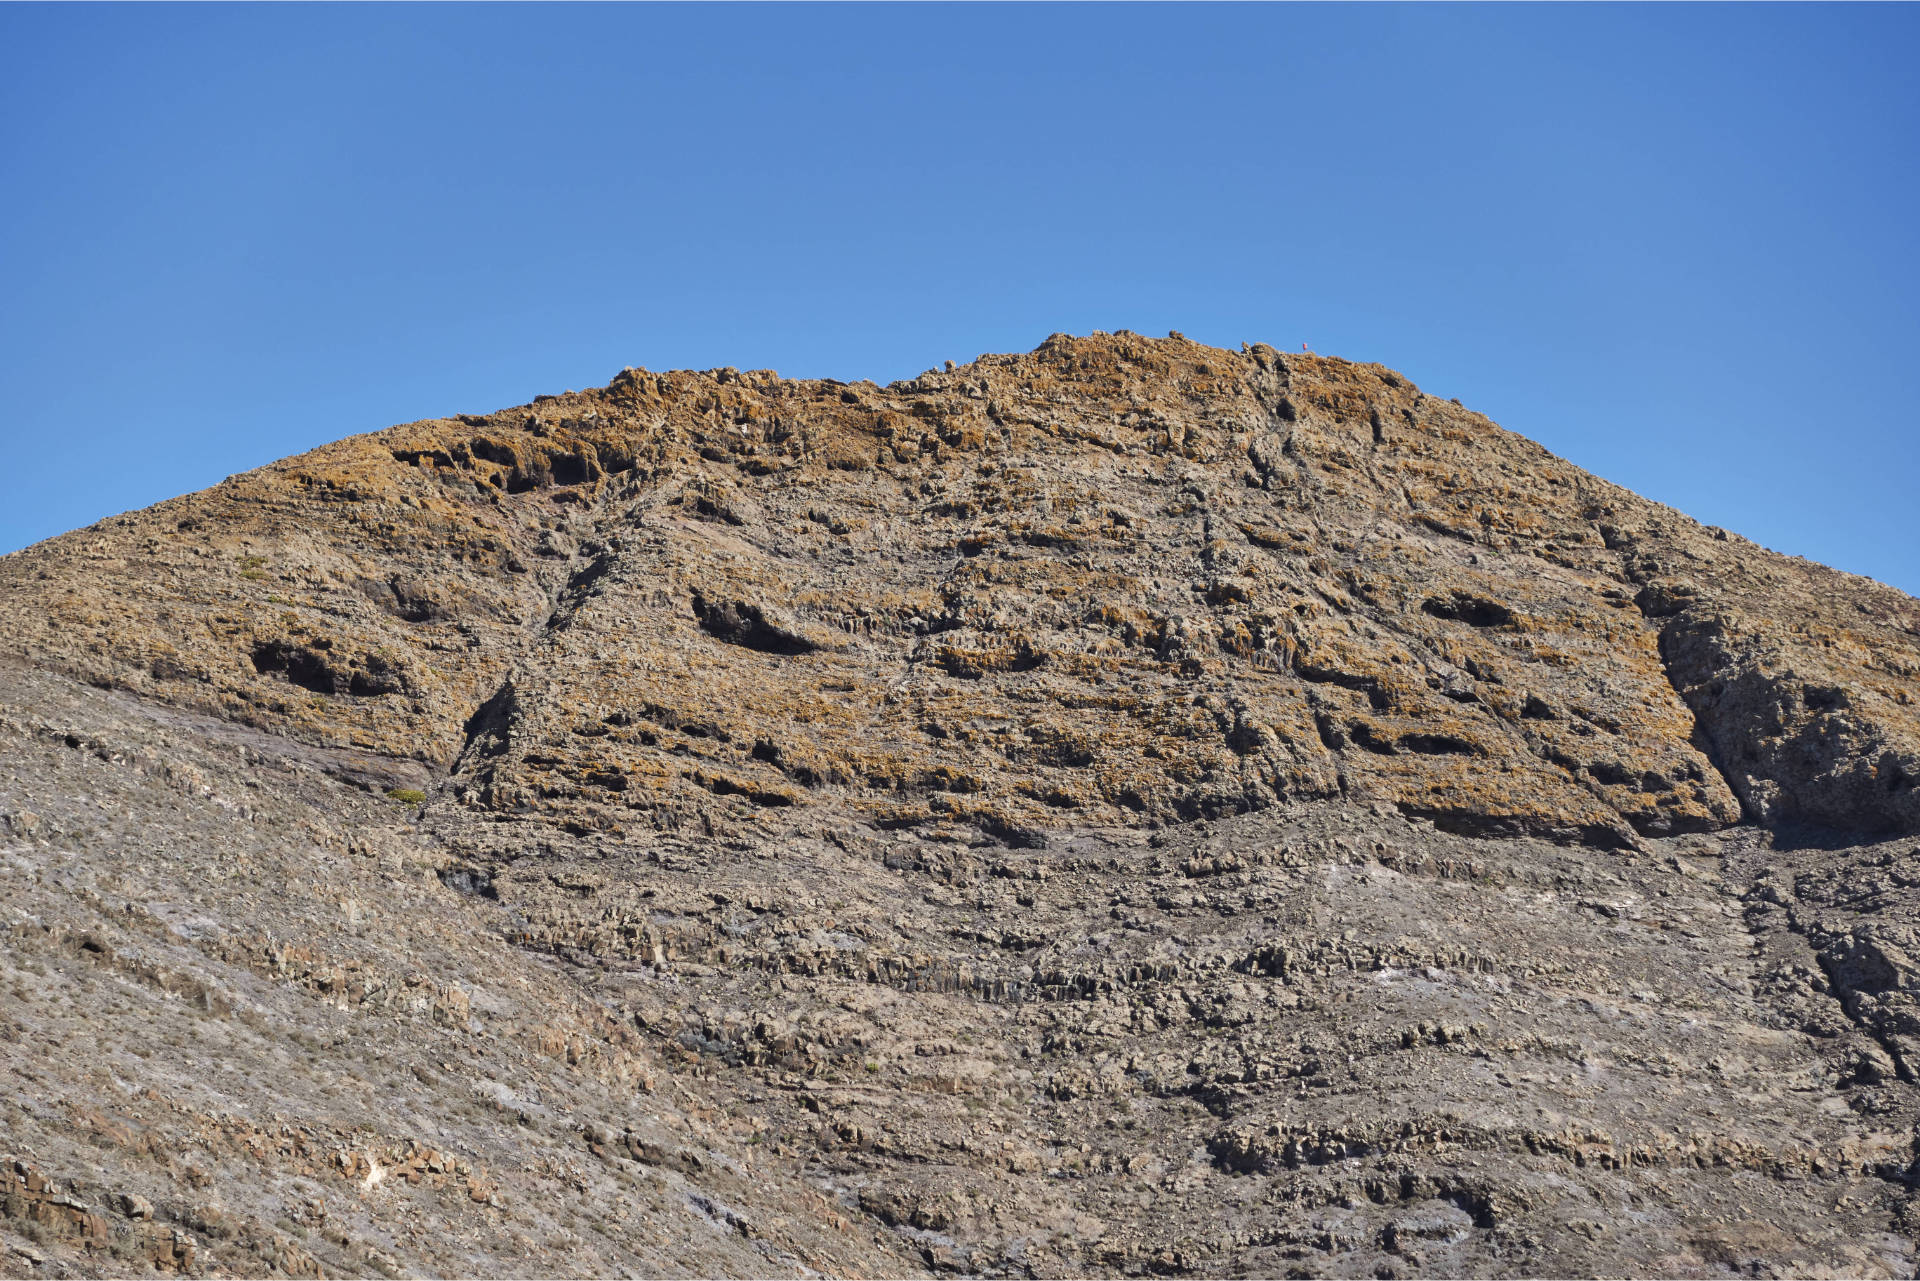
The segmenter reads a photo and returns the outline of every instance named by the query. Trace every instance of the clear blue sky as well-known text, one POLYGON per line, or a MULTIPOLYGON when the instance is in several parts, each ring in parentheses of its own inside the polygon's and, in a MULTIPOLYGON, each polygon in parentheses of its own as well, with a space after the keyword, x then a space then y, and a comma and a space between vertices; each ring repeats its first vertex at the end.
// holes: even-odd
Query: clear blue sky
POLYGON ((1609 478, 1763 542, 1920 592, 1920 200, 1920 9, 1913 6, 513 7, 1 5, 0 23, 0 551, 171 495, 342 435, 604 382, 622 367, 746 367, 884 381, 988 351, 1027 350, 1053 330, 1172 329, 1224 346, 1251 339, 1386 363, 1609 478))

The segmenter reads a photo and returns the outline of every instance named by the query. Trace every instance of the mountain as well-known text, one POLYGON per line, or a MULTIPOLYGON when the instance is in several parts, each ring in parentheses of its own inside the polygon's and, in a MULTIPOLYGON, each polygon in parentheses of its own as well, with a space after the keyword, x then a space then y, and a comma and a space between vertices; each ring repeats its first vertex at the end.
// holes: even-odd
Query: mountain
POLYGON ((1121 333, 1067 337, 893 384, 627 369, 604 388, 358 436, 0 558, 0 878, 6 914, 0 1151, 12 1163, 0 1238, 19 1274, 664 1275, 1911 1275, 1920 1035, 1920 603, 1880 584, 1771 552, 1611 485, 1378 365, 1121 333))

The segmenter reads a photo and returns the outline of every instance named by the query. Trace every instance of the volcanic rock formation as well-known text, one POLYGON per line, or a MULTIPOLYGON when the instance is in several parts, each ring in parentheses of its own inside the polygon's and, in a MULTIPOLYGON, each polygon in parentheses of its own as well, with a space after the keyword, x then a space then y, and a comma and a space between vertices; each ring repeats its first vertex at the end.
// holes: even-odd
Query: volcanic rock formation
POLYGON ((20 1274, 685 1274, 1910 1275, 1920 1060, 1920 603, 1879 584, 1770 552, 1606 483, 1379 366, 1122 334, 1069 337, 886 386, 738 372, 622 372, 607 388, 358 436, 0 559, 0 957, 4 1264, 20 1274))

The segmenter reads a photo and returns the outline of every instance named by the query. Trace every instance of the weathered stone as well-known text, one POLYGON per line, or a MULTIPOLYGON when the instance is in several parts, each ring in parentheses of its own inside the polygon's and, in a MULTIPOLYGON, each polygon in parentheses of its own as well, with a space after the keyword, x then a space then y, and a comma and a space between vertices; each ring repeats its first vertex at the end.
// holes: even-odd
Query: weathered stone
POLYGON ((0 1123, 13 1150, 0 1229, 88 1276, 132 1258, 163 1272, 494 1274, 1911 1275, 1920 1068, 1919 605, 1881 586, 1772 554, 1600 481, 1379 366, 1118 334, 1070 337, 890 385, 626 369, 606 388, 354 438, 0 559, 0 903, 0 1123))

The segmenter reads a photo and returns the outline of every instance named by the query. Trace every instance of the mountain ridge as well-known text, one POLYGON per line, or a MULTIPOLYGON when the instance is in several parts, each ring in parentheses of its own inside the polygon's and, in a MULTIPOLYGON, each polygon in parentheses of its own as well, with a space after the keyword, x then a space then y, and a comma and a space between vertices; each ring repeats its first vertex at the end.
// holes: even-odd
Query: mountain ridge
MULTIPOLYGON (((581 538, 598 545, 636 512, 661 506, 663 489, 673 489, 667 513, 710 535, 715 529, 740 531, 761 561, 791 569, 791 558, 777 554, 780 539, 805 542, 805 510, 756 514, 752 494, 775 494, 791 503, 818 495, 834 500, 834 473, 969 491, 929 502, 896 502, 886 515, 900 526, 925 533, 927 555, 1017 560, 1008 546, 1044 549, 1047 540, 1083 558, 1127 542, 1128 526, 1098 511, 1092 486, 1059 485, 1059 500, 1093 510, 1101 531, 1088 530, 1086 513, 1051 526, 989 509, 1014 502, 1020 477, 994 479, 996 456, 1020 459, 1025 435, 1043 466, 1082 447, 1114 460, 1142 460, 1137 474, 1112 479, 1114 489, 1178 503, 1183 483, 1171 472, 1197 463, 1216 491, 1244 482, 1266 497, 1220 494, 1222 513, 1199 512, 1207 542, 1185 568, 1205 582, 1199 602, 1134 584, 1127 590, 1146 607, 1138 619, 1119 619, 1106 630, 1139 634, 1144 627, 1163 650, 1183 643, 1165 631, 1197 618, 1210 628, 1218 618, 1240 619, 1242 657, 1260 664, 1276 654, 1349 685, 1390 676, 1303 661, 1300 642, 1309 631, 1276 616, 1275 594, 1305 598, 1308 610, 1325 609, 1321 588, 1342 594, 1361 579, 1405 591, 1395 568, 1367 564, 1365 541, 1391 519, 1401 527, 1392 532, 1432 572, 1461 579, 1417 605, 1429 618, 1499 632, 1529 628, 1556 640, 1590 624, 1591 618, 1534 623, 1469 581, 1509 590, 1511 574, 1473 573, 1481 552, 1436 546, 1436 539, 1510 559, 1527 557, 1543 572, 1584 572, 1589 596, 1631 589, 1634 608, 1656 628, 1665 651, 1653 663, 1679 674, 1712 752, 1692 751, 1692 731, 1678 723, 1643 727, 1660 745, 1636 743, 1654 769, 1671 768, 1685 799, 1637 799, 1580 761, 1573 770, 1601 804, 1584 809, 1570 793, 1555 799, 1563 812, 1595 834, 1638 824, 1651 829, 1732 821, 1727 797, 1703 767, 1704 756, 1729 761, 1753 746, 1738 740, 1755 719, 1779 718, 1781 707, 1729 717, 1704 692, 1740 667, 1754 697, 1783 705, 1793 700, 1771 680, 1748 669, 1761 660, 1725 649, 1722 634, 1730 624, 1699 598, 1719 573, 1745 579, 1741 588, 1764 609, 1771 594, 1793 591, 1795 609, 1818 618, 1813 592, 1790 578, 1820 579, 1818 592, 1853 594, 1858 617, 1839 620, 1843 645, 1872 643, 1883 653, 1838 672, 1875 705, 1854 720, 1888 742, 1883 759, 1838 765, 1858 775, 1896 772, 1888 798, 1874 799, 1868 786, 1853 786, 1844 808, 1828 804, 1820 787, 1799 786, 1789 772, 1792 750, 1773 751, 1763 771, 1727 780, 1751 811, 1842 826, 1914 831, 1920 825, 1920 798, 1901 784, 1920 772, 1914 716, 1874 683, 1875 664, 1892 661, 1899 681, 1920 671, 1920 627, 1908 598, 1710 530, 1571 468, 1450 402, 1436 402, 1382 367, 1284 355, 1261 345, 1231 354, 1179 340, 1147 341, 1127 334, 1081 340, 1056 335, 1030 357, 997 357, 881 387, 830 380, 783 383, 768 371, 650 374, 626 370, 605 389, 541 399, 491 415, 425 421, 346 440, 226 482, 178 503, 270 509, 262 533, 274 538, 271 508, 304 500, 331 520, 346 519, 336 538, 351 534, 379 548, 384 540, 401 563, 384 584, 358 573, 356 586, 386 618, 355 618, 371 635, 354 639, 362 653, 330 657, 327 615, 340 616, 339 592, 309 599, 268 591, 231 593, 232 584, 172 568, 205 593, 226 591, 246 614, 250 645, 237 680, 204 660, 188 678, 245 700, 258 675, 275 676, 331 699, 325 713, 307 714, 300 708, 224 708, 338 743, 368 720, 408 740, 433 742, 432 756, 444 766, 455 756, 454 730, 496 693, 504 672, 494 670, 522 651, 498 625, 510 616, 530 628, 545 592, 548 626, 583 585, 539 579, 564 563, 570 574, 610 572, 623 553, 609 546, 587 556, 579 551, 581 538), (490 627, 481 645, 498 647, 471 672, 444 644, 422 666, 452 667, 463 677, 454 705, 394 716, 372 701, 402 693, 400 684, 431 685, 433 674, 386 668, 399 645, 420 647, 412 634, 451 619, 473 630, 490 627), (1087 396, 1116 420, 1092 428, 1068 427, 1064 440, 1047 418, 1049 396, 1087 396), (405 571, 411 552, 392 539, 426 549, 428 563, 462 592, 478 592, 466 614, 405 571), (1523 493, 1499 477, 1462 476, 1462 467, 1538 469, 1548 483, 1523 493), (1312 503, 1347 504, 1333 546, 1312 526, 1326 514, 1311 509, 1289 522, 1288 511, 1312 503), (1162 365, 1186 386, 1175 396, 1141 396, 1162 365), (528 527, 508 519, 510 507, 554 500, 528 527), (784 520, 801 532, 749 529, 749 520, 784 520), (1291 579, 1258 576, 1263 561, 1295 570, 1291 579), (283 621, 302 610, 322 615, 305 636, 298 621, 283 621), (1348 479, 1389 458, 1387 478, 1348 479), (1862 618, 1881 612, 1892 625, 1861 628, 1862 618), (382 519, 364 522, 356 509, 371 507, 382 519), (1885 654, 1890 642, 1906 652, 1895 660, 1885 654), (1578 501, 1553 501, 1560 487, 1578 501), (1204 599, 1206 592, 1227 596, 1225 603, 1204 599)), ((1045 662, 1011 655, 1031 639, 983 631, 952 611, 912 613, 935 592, 967 589, 903 575, 888 600, 869 602, 860 627, 936 626, 992 642, 987 662, 1045 662)), ((130 646, 111 634, 88 657, 21 633, 16 622, 9 646, 20 653, 37 641, 71 669, 93 675, 119 664, 111 678, 135 689, 179 690, 165 675, 181 664, 164 636, 146 642, 154 652, 143 674, 121 657, 130 646)), ((747 646, 765 643, 824 652, 858 647, 787 634, 766 620, 769 606, 741 600, 708 605, 722 612, 747 646)), ((1288 729, 1292 758, 1274 762, 1295 786, 1328 794, 1322 762, 1303 729, 1301 701, 1326 720, 1322 700, 1295 700, 1288 729)), ((1784 647, 1793 659, 1809 664, 1832 656, 1818 652, 1822 637, 1804 644, 1792 640, 1795 622, 1774 620, 1746 648, 1784 647)), ((1456 744, 1430 735, 1413 747, 1525 763, 1478 731, 1477 721, 1456 744)), ((1420 699, 1418 690, 1392 689, 1387 697, 1418 703, 1406 718, 1432 726, 1458 720, 1441 700, 1420 699)), ((1398 744, 1372 718, 1319 727, 1315 736, 1349 739, 1357 727, 1363 742, 1398 744)), ((228 550, 247 564, 236 573, 265 583, 271 547, 228 550)), ((1109 557, 1119 572, 1138 576, 1138 543, 1159 541, 1144 533, 1109 557)), ((1350 600, 1331 607, 1397 625, 1409 610, 1369 609, 1350 600)), ((1783 714, 1801 723, 1845 718, 1844 710, 1806 705, 1783 714)), ((833 522, 863 519, 854 507, 825 514, 827 537, 857 545, 859 533, 831 534, 833 522)), ((1642 686, 1634 694, 1647 707, 1657 704, 1651 672, 1621 672, 1642 686)), ((1816 727, 1798 735, 1799 749, 1856 731, 1816 727)), ((1559 774, 1570 771, 1548 761, 1533 783, 1566 792, 1559 774)), ((1409 638, 1429 661, 1448 642, 1417 632, 1409 638)), ((935 660, 970 672, 974 658, 945 646, 935 660)), ((844 590, 831 574, 810 569, 820 597, 844 590)), ((1495 812, 1477 816, 1492 823, 1538 824, 1539 817, 1495 812)), ((1395 804, 1417 805, 1412 784, 1388 788, 1395 804)), ((1206 651, 1232 646, 1209 636, 1190 661, 1205 665, 1206 651)), ((1565 735, 1540 750, 1579 755, 1565 735)), ((1447 776, 1452 787, 1479 773, 1469 765, 1447 776)), ((1055 573, 1049 590, 1086 590, 1055 573)), ((1587 604, 1577 598, 1551 601, 1563 613, 1587 604)), ((711 588, 694 583, 684 589, 701 603, 711 588)), ((831 601, 812 600, 802 608, 831 614, 831 601)), ((1526 729, 1552 738, 1541 715, 1526 729)), ((14 591, 33 590, 16 567, 14 591)), ((1168 531, 1191 545, 1201 540, 1178 528, 1168 531)), ((1046 815, 1025 807, 1027 821, 1043 822, 1046 815)), ((1212 802, 1185 798, 1185 805, 1232 803, 1216 797, 1212 802)), ((718 634, 709 622, 692 618, 710 636, 718 634)), ((1117 605, 1086 600, 1089 611, 1117 605)), ((52 555, 59 539, 34 555, 52 555)), ((689 572, 726 573, 704 565, 689 572)))
POLYGON ((1765 550, 1610 484, 1379 365, 1122 333, 1068 336, 883 386, 749 372, 625 370, 605 387, 352 437, 0 558, 0 871, 4 920, 0 1244, 22 1274, 366 1275, 903 1275, 1905 1275, 1913 1270, 1920 1040, 1920 604, 1888 587, 1765 550))

